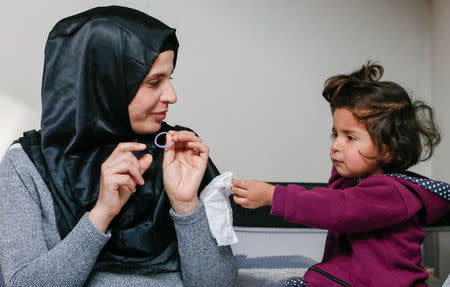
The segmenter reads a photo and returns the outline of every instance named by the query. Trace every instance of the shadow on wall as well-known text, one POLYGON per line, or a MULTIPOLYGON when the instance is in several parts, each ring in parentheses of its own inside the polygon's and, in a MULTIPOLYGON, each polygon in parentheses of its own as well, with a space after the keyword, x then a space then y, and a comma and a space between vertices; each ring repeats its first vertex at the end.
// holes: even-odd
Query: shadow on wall
POLYGON ((38 129, 40 125, 40 114, 41 112, 39 107, 35 107, 29 106, 20 101, 17 100, 12 97, 0 92, 0 113, 1 117, 0 124, 0 158, 2 158, 7 149, 13 141, 22 135, 25 130, 38 129))

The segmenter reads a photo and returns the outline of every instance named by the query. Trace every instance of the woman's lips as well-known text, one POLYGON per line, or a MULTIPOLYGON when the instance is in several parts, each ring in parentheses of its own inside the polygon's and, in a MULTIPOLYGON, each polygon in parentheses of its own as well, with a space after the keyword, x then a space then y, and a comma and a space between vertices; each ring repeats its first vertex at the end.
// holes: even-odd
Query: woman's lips
POLYGON ((167 111, 164 111, 160 112, 152 113, 155 118, 157 118, 157 119, 162 121, 163 120, 167 117, 166 116, 167 111))

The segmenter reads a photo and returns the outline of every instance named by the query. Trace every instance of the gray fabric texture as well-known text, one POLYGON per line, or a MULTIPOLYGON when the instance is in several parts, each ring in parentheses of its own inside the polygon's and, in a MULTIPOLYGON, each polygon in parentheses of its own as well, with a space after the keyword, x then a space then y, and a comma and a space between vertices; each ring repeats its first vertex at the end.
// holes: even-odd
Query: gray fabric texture
POLYGON ((450 287, 450 274, 449 274, 448 278, 447 278, 442 287, 450 287))
POLYGON ((0 165, 0 263, 6 286, 176 286, 234 286, 237 275, 237 265, 229 246, 219 247, 210 232, 203 204, 191 214, 182 216, 170 211, 176 229, 180 259, 168 263, 168 268, 180 263, 181 272, 169 272, 150 275, 108 273, 104 272, 90 272, 100 251, 106 243, 110 236, 99 231, 92 223, 86 213, 67 237, 61 240, 56 225, 52 197, 38 172, 19 144, 14 144, 7 152, 0 165))

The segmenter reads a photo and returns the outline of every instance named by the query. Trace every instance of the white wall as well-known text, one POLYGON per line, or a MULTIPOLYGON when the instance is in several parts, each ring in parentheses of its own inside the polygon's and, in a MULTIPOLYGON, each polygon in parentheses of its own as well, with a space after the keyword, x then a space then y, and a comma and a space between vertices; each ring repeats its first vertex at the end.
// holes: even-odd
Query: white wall
POLYGON ((0 156, 6 151, 10 144, 17 138, 22 135, 23 131, 28 130, 36 125, 36 123, 39 123, 39 115, 36 110, 33 110, 30 105, 28 105, 11 97, 4 95, 0 93, 0 116, 1 114, 0 129, 2 139, 0 142, 0 156))
MULTIPOLYGON (((449 169, 450 155, 450 83, 449 79, 450 73, 450 36, 449 32, 450 24, 450 1, 446 0, 434 0, 431 2, 432 8, 432 102, 436 112, 439 126, 442 134, 442 141, 438 148, 433 160, 432 171, 433 176, 450 183, 450 173, 449 169)), ((450 270, 450 232, 442 232, 439 236, 439 248, 440 260, 439 264, 441 269, 440 279, 445 279, 450 270)))
POLYGON ((450 24, 450 1, 444 0, 434 0, 432 3, 432 57, 432 103, 436 110, 437 116, 442 134, 442 141, 436 152, 433 162, 433 167, 432 172, 435 177, 450 182, 450 173, 449 169, 450 157, 450 83, 449 79, 450 75, 450 36, 449 32, 450 24))
MULTIPOLYGON (((324 80, 334 74, 351 72, 370 59, 379 61, 386 69, 385 78, 399 83, 427 102, 431 102, 431 3, 425 0, 374 1, 345 0, 302 1, 284 0, 212 1, 208 0, 178 1, 100 1, 88 0, 70 1, 46 0, 27 3, 23 1, 10 1, 2 6, 0 14, 0 32, 2 36, 0 59, 0 93, 29 107, 31 111, 26 116, 32 122, 27 129, 39 127, 40 84, 42 75, 43 51, 47 34, 59 19, 95 6, 116 3, 139 9, 176 28, 181 47, 174 83, 180 99, 168 116, 168 123, 186 125, 197 131, 211 148, 212 157, 221 170, 233 170, 238 177, 285 181, 326 181, 331 167, 328 157, 330 138, 331 118, 327 104, 320 96, 324 80)), ((1 113, 2 122, 16 114, 16 109, 12 106, 1 113)), ((431 176, 431 164, 427 163, 415 169, 431 176)), ((9 143, 12 139, 1 125, 2 141, 9 143)), ((16 125, 7 129, 24 130, 23 125, 16 125)), ((439 98, 433 104, 439 105, 439 98)), ((441 109, 440 116, 446 112, 441 109)))

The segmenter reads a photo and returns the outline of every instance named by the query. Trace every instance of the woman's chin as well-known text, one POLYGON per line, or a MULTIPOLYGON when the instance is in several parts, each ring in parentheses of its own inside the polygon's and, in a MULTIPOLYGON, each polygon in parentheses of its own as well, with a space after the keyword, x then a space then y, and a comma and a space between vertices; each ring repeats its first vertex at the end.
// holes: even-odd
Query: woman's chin
POLYGON ((157 122, 159 123, 152 123, 150 124, 137 127, 133 127, 133 131, 138 134, 143 134, 141 135, 149 134, 153 134, 159 131, 161 127, 161 122, 157 122))

